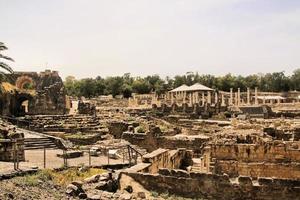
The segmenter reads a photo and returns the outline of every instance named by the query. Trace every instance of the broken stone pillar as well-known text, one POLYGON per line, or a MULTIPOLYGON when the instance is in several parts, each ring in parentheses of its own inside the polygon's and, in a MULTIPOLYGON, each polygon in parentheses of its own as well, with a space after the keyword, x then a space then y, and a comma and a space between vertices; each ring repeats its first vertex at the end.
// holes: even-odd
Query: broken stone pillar
POLYGON ((255 105, 258 105, 258 91, 256 90, 258 90, 256 86, 255 89, 255 105))
POLYGON ((233 88, 230 88, 230 97, 229 104, 230 106, 233 105, 233 88))
POLYGON ((263 100, 263 104, 266 104, 266 99, 264 95, 263 100))
POLYGON ((250 105, 250 88, 247 88, 247 105, 250 105))

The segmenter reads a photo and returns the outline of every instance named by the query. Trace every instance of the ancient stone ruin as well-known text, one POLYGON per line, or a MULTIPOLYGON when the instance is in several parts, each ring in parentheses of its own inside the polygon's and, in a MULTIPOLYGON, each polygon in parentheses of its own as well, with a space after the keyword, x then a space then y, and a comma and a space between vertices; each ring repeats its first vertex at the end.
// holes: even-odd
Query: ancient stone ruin
MULTIPOLYGON (((178 198, 207 199, 258 199, 267 200, 276 198, 281 199, 300 199, 300 136, 299 103, 292 101, 288 95, 280 99, 277 94, 265 94, 248 89, 245 94, 239 91, 226 93, 208 88, 197 84, 193 87, 183 86, 160 96, 151 94, 135 95, 131 100, 110 97, 89 98, 65 97, 63 85, 56 72, 47 71, 43 73, 16 73, 16 82, 1 84, 6 92, 2 94, 2 102, 8 105, 1 112, 11 115, 3 118, 15 124, 13 126, 4 120, 0 142, 0 160, 12 162, 19 160, 21 166, 36 165, 29 173, 50 173, 45 168, 49 168, 55 175, 50 179, 43 182, 51 188, 58 176, 71 177, 73 178, 58 188, 60 198, 72 199, 174 199, 178 198), (293 106, 293 112, 286 111, 293 106), (26 98, 29 104, 23 104, 26 98), (74 174, 70 175, 70 169, 74 174)), ((21 176, 20 171, 0 176, 14 180, 13 176, 21 176)))
POLYGON ((47 70, 41 73, 31 72, 16 72, 13 74, 10 82, 5 82, 1 85, 3 93, 0 95, 1 99, 0 104, 0 111, 2 115, 13 116, 21 116, 27 114, 31 114, 35 115, 42 114, 64 114, 67 112, 66 103, 66 98, 63 83, 61 78, 59 77, 58 72, 54 71, 47 70))

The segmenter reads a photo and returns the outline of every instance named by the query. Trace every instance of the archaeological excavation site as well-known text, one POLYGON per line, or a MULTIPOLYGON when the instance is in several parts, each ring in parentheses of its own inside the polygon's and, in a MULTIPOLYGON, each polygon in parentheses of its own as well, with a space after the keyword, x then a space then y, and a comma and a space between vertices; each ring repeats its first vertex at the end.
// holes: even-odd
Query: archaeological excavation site
POLYGON ((300 200, 300 0, 0 0, 0 200, 300 200))
POLYGON ((119 95, 101 95, 92 98, 67 95, 65 86, 57 71, 46 70, 42 72, 13 72, 13 80, 1 82, 0 109, 1 113, 0 130, 0 199, 86 199, 93 200, 118 199, 122 200, 139 199, 159 200, 164 199, 259 199, 263 200, 280 199, 300 200, 300 92, 295 91, 283 92, 263 92, 256 88, 232 88, 228 91, 224 91, 197 83, 190 85, 182 85, 162 93, 132 94, 129 98, 119 95))

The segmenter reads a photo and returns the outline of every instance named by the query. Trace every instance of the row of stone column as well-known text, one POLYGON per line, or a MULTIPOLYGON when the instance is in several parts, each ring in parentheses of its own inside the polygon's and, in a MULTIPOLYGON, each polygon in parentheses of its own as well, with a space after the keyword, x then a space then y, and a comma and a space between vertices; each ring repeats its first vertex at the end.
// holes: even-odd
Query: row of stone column
MULTIPOLYGON (((212 104, 213 101, 212 96, 213 96, 211 91, 205 91, 201 92, 197 91, 193 92, 181 91, 183 92, 178 92, 174 93, 170 92, 168 97, 171 101, 171 104, 178 103, 178 99, 182 100, 182 103, 187 103, 191 105, 199 103, 201 103, 201 105, 202 107, 205 103, 212 104)), ((214 103, 218 103, 219 101, 219 97, 218 93, 214 93, 214 103)), ((224 95, 225 94, 221 93, 221 105, 224 106, 225 106, 225 100, 224 95)))
MULTIPOLYGON (((233 92, 233 88, 230 88, 230 94, 229 105, 241 106, 239 105, 244 104, 246 104, 242 101, 241 100, 241 95, 240 88, 238 88, 238 91, 234 93, 233 92)), ((247 96, 246 103, 247 105, 251 105, 252 104, 251 99, 251 97, 250 88, 247 88, 247 96)), ((254 97, 255 101, 254 104, 257 105, 258 105, 258 90, 256 86, 255 88, 254 97)))

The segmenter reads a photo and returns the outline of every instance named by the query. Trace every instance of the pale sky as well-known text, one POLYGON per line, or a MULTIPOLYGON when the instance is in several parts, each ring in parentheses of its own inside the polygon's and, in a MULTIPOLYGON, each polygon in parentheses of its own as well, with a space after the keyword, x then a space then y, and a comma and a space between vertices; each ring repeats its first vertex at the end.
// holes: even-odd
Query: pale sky
POLYGON ((17 71, 42 71, 48 68, 59 71, 62 78, 72 74, 77 78, 121 75, 128 72, 135 76, 143 76, 153 74, 159 74, 163 76, 181 74, 191 71, 207 74, 222 75, 229 73, 245 75, 255 73, 262 73, 280 71, 286 71, 288 74, 300 66, 300 0, 0 0, 0 41, 4 42, 10 49, 4 53, 14 58, 16 62, 10 65, 17 71))

